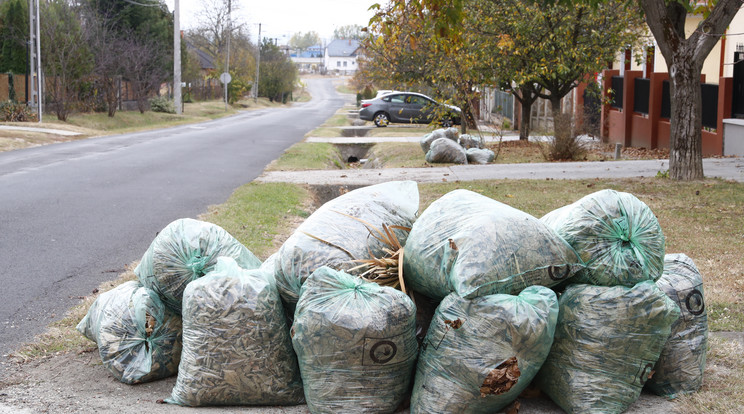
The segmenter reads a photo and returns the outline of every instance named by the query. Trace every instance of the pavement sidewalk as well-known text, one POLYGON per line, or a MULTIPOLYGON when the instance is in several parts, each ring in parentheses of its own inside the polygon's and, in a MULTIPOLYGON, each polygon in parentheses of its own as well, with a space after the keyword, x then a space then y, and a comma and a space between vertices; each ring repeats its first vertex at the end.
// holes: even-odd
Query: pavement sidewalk
POLYGON ((16 126, 6 125, 0 125, 0 129, 5 130, 14 130, 21 131, 36 132, 67 136, 73 136, 82 135, 81 133, 77 132, 58 129, 49 128, 29 127, 16 126))
MULTIPOLYGON (((257 182, 284 182, 314 185, 367 185, 396 180, 411 180, 419 182, 469 181, 478 180, 513 179, 578 179, 655 177, 658 172, 668 170, 668 160, 623 160, 619 161, 566 162, 514 164, 464 165, 443 167, 419 168, 357 169, 300 171, 274 171, 266 172, 257 178, 257 182)), ((744 158, 710 158, 702 160, 706 177, 744 182, 744 158)))

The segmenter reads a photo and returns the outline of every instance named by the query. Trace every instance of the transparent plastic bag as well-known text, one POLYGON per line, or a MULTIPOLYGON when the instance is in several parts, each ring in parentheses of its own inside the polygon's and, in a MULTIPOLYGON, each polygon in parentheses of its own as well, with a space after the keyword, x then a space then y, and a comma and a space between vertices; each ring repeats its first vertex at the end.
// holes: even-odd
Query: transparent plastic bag
POLYGON ((656 217, 647 205, 631 194, 612 190, 602 190, 586 196, 576 202, 553 211, 544 216, 540 219, 552 228, 574 248, 586 264, 586 268, 578 272, 572 283, 583 283, 604 286, 614 286, 619 285, 630 287, 643 280, 656 280, 662 275, 665 250, 665 239, 661 228, 656 217))
POLYGON ((219 256, 233 257, 240 266, 246 269, 258 268, 261 264, 260 260, 236 239, 222 228, 214 224, 191 219, 178 219, 168 225, 156 236, 134 271, 143 285, 157 292, 166 305, 180 315, 182 294, 187 284, 211 271, 219 256))
POLYGON ((541 367, 550 350, 558 315, 558 303, 555 293, 547 287, 533 286, 522 291, 519 296, 500 294, 485 296, 469 300, 460 298, 456 293, 448 295, 441 303, 432 322, 419 358, 411 402, 411 413, 495 413, 510 404, 530 383, 541 367))
POLYGON ((702 385, 708 344, 708 332, 707 313, 705 307, 702 276, 692 260, 684 254, 666 254, 663 276, 655 283, 681 308, 681 315, 673 325, 671 334, 654 368, 655 374, 646 384, 646 388, 659 395, 669 398, 674 398, 697 391, 702 385))
POLYGON ((164 305, 155 292, 142 286, 137 281, 128 281, 109 291, 102 293, 91 306, 87 314, 77 325, 77 330, 89 339, 97 343, 103 365, 120 381, 127 384, 134 384, 151 381, 175 375, 177 371, 181 353, 181 318, 164 305))
POLYGON ((493 161, 495 157, 495 155, 493 151, 489 149, 470 148, 466 150, 467 159, 469 164, 486 164, 493 161))
POLYGON ((440 138, 446 138, 454 141, 458 141, 459 130, 455 128, 441 128, 435 130, 428 134, 424 135, 420 141, 420 145, 424 153, 427 153, 430 149, 432 142, 440 138))
POLYGON ((465 149, 461 146, 457 142, 447 138, 440 138, 435 140, 431 143, 430 148, 426 154, 425 158, 428 163, 443 163, 466 164, 468 163, 467 157, 465 149))
POLYGON ((183 298, 183 351, 176 384, 167 402, 190 406, 221 405, 294 405, 304 402, 301 378, 285 319, 283 307, 272 277, 259 269, 249 270, 241 269, 233 258, 221 257, 211 273, 187 285, 183 298))
POLYGON ((407 284, 413 289, 435 299, 442 299, 453 291, 466 298, 470 298, 497 293, 517 294, 523 289, 531 285, 553 286, 569 278, 582 267, 581 260, 571 247, 551 229, 533 216, 487 197, 468 190, 461 189, 450 192, 432 203, 417 220, 410 233, 405 246, 404 262, 404 276, 407 284))
MULTIPOLYGON (((415 219, 419 204, 418 186, 415 181, 395 181, 356 189, 327 202, 306 219, 285 242, 281 247, 275 257, 275 274, 278 288, 283 300, 289 309, 293 311, 303 282, 317 269, 325 265, 338 270, 348 271, 359 265, 351 260, 368 259, 370 254, 380 257, 384 255, 383 245, 371 236, 369 226, 381 230, 383 225, 392 226, 400 226, 410 228, 415 219)), ((407 235, 407 231, 393 230, 400 241, 404 245, 407 235)))
POLYGON ((410 298, 400 291, 363 280, 340 271, 322 267, 314 272, 305 282, 298 302, 292 329, 293 345, 299 361, 308 407, 311 413, 393 413, 407 396, 418 351, 415 321, 416 308, 410 298))
POLYGON ((671 331, 671 326, 680 314, 679 307, 651 281, 643 281, 630 288, 622 286, 610 287, 576 284, 568 286, 559 299, 560 311, 553 344, 549 355, 535 380, 542 390, 558 405, 567 412, 606 413, 621 413, 637 400, 645 383, 653 373, 653 368, 671 331))

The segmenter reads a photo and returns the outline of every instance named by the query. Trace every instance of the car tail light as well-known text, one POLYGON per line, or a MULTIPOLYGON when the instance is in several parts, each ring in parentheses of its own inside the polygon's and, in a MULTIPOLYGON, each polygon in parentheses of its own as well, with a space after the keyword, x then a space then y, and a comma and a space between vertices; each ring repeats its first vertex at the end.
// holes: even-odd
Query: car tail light
POLYGON ((360 106, 363 108, 365 108, 372 105, 371 103, 364 103, 360 106))

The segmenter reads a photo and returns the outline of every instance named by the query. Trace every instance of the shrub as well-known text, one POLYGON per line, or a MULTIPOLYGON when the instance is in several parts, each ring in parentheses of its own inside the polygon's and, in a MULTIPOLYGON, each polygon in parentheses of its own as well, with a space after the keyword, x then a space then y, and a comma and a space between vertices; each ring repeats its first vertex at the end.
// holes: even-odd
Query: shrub
POLYGON ((0 103, 0 120, 7 122, 32 122, 37 120, 36 114, 24 103, 20 103, 9 101, 0 103))
POLYGON ((371 99, 375 97, 376 93, 376 91, 374 91, 370 85, 366 85, 362 93, 362 94, 363 99, 371 99))
POLYGON ((574 131, 573 119, 571 114, 562 114, 554 119, 554 136, 552 140, 548 142, 547 154, 543 153, 544 157, 551 160, 581 160, 585 158, 587 152, 586 148, 574 131))
POLYGON ((173 114, 176 112, 174 102, 166 97, 164 96, 158 96, 151 99, 150 102, 151 110, 154 112, 172 113, 173 114))

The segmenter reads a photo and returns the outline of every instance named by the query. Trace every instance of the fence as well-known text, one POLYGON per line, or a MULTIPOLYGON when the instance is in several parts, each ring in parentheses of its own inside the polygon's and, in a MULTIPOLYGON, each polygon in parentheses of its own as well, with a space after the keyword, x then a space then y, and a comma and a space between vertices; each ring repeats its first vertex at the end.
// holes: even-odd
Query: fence
MULTIPOLYGON (((622 78, 617 70, 604 70, 603 96, 612 96, 611 103, 603 106, 601 124, 601 133, 603 140, 628 146, 651 148, 669 148, 670 130, 671 100, 670 87, 667 73, 653 73, 650 78, 642 78, 642 71, 626 71, 622 78)), ((702 133, 703 155, 721 155, 723 151, 723 119, 732 116, 732 102, 733 82, 732 78, 720 78, 718 85, 704 83, 704 76, 701 80, 702 108, 702 122, 704 129, 702 133)))
POLYGON ((26 102, 26 75, 14 74, 0 73, 0 101, 6 101, 10 99, 11 95, 11 87, 15 94, 15 101, 20 102, 26 102))

